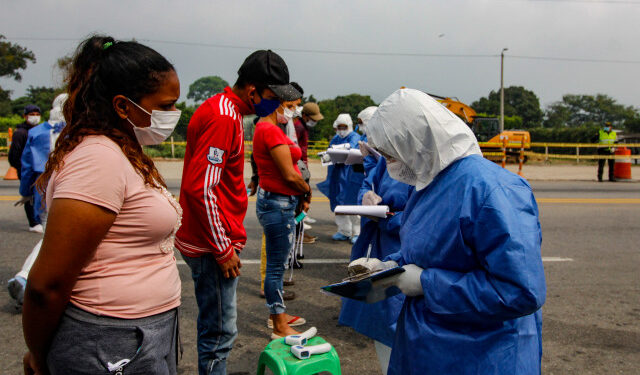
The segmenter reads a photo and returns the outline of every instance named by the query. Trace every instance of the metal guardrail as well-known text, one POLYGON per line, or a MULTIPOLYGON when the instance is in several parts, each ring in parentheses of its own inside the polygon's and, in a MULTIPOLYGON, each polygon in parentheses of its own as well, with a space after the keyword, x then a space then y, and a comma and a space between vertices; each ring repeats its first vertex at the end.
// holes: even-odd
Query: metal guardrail
POLYGON ((0 152, 8 152, 10 142, 9 137, 9 133, 0 133, 0 140, 4 140, 3 144, 1 145, 0 146, 0 152))
MULTIPOLYGON (((566 159, 579 161, 580 159, 587 160, 612 159, 640 159, 640 155, 580 155, 580 148, 596 148, 607 147, 596 143, 576 143, 532 142, 525 142, 525 149, 536 148, 545 148, 545 153, 540 153, 529 151, 524 151, 525 156, 530 157, 543 158, 544 160, 555 159, 566 159), (576 148, 576 154, 561 154, 549 153, 549 148, 576 148)), ((479 142, 480 147, 501 149, 499 151, 482 153, 486 157, 500 157, 504 156, 503 148, 520 150, 522 147, 522 142, 509 142, 504 144, 496 142, 479 142)), ((309 141, 308 146, 308 155, 313 157, 319 152, 325 151, 329 146, 329 141, 309 141)), ((173 148, 176 146, 186 146, 186 141, 168 141, 161 144, 172 146, 172 157, 175 152, 173 148)), ((640 147, 640 143, 618 143, 613 147, 640 147)), ((244 141, 245 145, 245 154, 250 154, 252 150, 252 141, 244 141)), ((0 137, 6 137, 8 133, 0 133, 0 137)), ((4 149, 0 145, 0 150, 4 149)))

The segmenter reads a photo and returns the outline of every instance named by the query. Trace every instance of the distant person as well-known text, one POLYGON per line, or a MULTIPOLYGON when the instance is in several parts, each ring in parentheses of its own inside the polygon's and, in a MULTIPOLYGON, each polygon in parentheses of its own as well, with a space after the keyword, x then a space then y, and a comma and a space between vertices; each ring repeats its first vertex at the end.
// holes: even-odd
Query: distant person
POLYGON ((394 179, 416 187, 404 208, 400 238, 401 250, 390 255, 384 263, 371 259, 384 269, 399 266, 405 270, 398 277, 378 283, 397 286, 406 297, 397 322, 388 373, 392 375, 493 374, 528 375, 541 373, 542 347, 542 306, 545 300, 546 288, 541 252, 542 237, 535 197, 527 181, 483 158, 477 140, 467 125, 430 96, 417 90, 399 89, 383 101, 367 126, 368 141, 386 158, 388 174, 394 179))
MULTIPOLYGON (((597 148, 598 155, 609 156, 615 155, 613 146, 617 140, 617 136, 616 132, 612 130, 612 126, 611 122, 606 122, 601 130, 599 130, 598 143, 602 146, 597 148)), ((597 175, 599 183, 603 181, 603 173, 605 162, 608 164, 608 180, 613 182, 615 181, 614 174, 614 169, 615 159, 598 159, 598 166, 597 175)))
MULTIPOLYGON (((21 160, 23 151, 25 147, 28 137, 28 131, 37 125, 41 123, 41 109, 36 105, 30 104, 24 107, 23 116, 25 121, 17 126, 12 138, 11 145, 8 154, 8 159, 11 166, 15 168, 19 179, 21 178, 22 170, 22 164, 21 160)), ((24 204, 24 208, 27 218, 30 232, 43 233, 43 228, 39 218, 34 215, 34 208, 31 197, 24 197, 16 204, 24 204)))
POLYGON ((181 115, 175 106, 180 94, 180 83, 174 67, 156 51, 136 42, 117 41, 107 36, 93 36, 82 42, 75 53, 67 81, 68 99, 64 107, 64 116, 68 121, 37 184, 38 188, 45 193, 49 215, 42 248, 29 274, 23 307, 23 332, 29 351, 24 358, 25 374, 103 374, 112 373, 176 374, 178 331, 177 308, 180 304, 181 283, 173 250, 174 236, 180 224, 181 208, 167 190, 163 178, 141 146, 161 143, 172 133, 181 115))
MULTIPOLYGON (((377 106, 369 106, 363 110, 359 113, 357 118, 359 131, 362 132, 361 141, 366 143, 368 139, 366 131, 366 125, 377 109, 377 106)), ((367 176, 372 169, 376 166, 377 162, 372 155, 367 155, 364 159, 363 164, 365 176, 367 176)))
MULTIPOLYGON (((66 123, 63 116, 62 108, 69 94, 64 93, 57 96, 54 100, 50 111, 49 120, 29 130, 28 137, 21 159, 22 166, 20 184, 20 193, 22 197, 18 204, 28 201, 33 200, 34 216, 40 219, 41 224, 46 228, 46 211, 41 195, 34 185, 36 181, 45 169, 49 154, 55 148, 55 143, 66 123)), ((7 285, 10 295, 16 302, 18 307, 22 307, 25 286, 28 274, 38 254, 42 244, 41 239, 32 250, 22 267, 21 271, 16 274, 14 278, 10 279, 7 285)))
POLYGON ((289 84, 289 72, 286 64, 280 56, 269 50, 259 50, 248 56, 238 70, 238 78, 235 84, 202 103, 191 118, 187 131, 187 143, 180 195, 180 204, 184 210, 183 224, 176 236, 176 246, 191 269, 199 312, 198 317, 198 367, 200 375, 215 374, 226 374, 227 359, 237 335, 236 290, 241 264, 238 254, 245 245, 247 237, 243 223, 248 205, 248 196, 244 180, 244 139, 243 116, 255 113, 259 117, 270 116, 280 105, 280 100, 292 88, 289 84))
POLYGON ((301 157, 301 149, 289 139, 281 128, 276 125, 282 110, 286 110, 288 105, 295 106, 290 100, 295 99, 299 93, 295 90, 281 96, 284 105, 276 112, 262 117, 256 126, 253 141, 254 156, 259 176, 258 198, 256 204, 256 213, 264 232, 266 248, 266 275, 264 281, 264 292, 270 316, 267 323, 268 327, 273 329, 271 339, 299 333, 290 327, 305 324, 305 319, 287 314, 283 296, 283 280, 286 262, 294 243, 295 233, 295 211, 307 211, 311 196, 311 188, 303 179, 297 164, 301 157))
MULTIPOLYGON (((362 165, 354 165, 337 164, 328 166, 327 179, 317 185, 318 189, 329 198, 331 211, 334 211, 337 205, 356 205, 358 194, 364 178, 362 165)), ((346 113, 341 113, 336 119, 333 124, 336 134, 330 142, 329 147, 337 146, 341 147, 358 148, 358 143, 360 140, 360 135, 353 131, 353 123, 350 115, 346 113)), ((360 217, 356 215, 335 215, 335 220, 337 227, 337 231, 331 238, 336 241, 350 241, 355 244, 360 233, 360 217)))
POLYGON ((300 110, 300 116, 294 118, 294 124, 296 131, 298 143, 302 151, 302 160, 308 165, 308 142, 310 129, 316 126, 316 124, 324 118, 317 103, 311 102, 306 102, 300 110))

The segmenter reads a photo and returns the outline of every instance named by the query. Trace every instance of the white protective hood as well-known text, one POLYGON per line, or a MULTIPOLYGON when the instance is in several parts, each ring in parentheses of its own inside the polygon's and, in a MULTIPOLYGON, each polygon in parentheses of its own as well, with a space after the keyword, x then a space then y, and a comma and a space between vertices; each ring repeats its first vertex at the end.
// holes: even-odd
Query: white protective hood
POLYGON ((378 149, 401 161, 414 171, 417 176, 416 190, 421 190, 430 184, 433 179, 443 170, 455 161, 473 154, 482 155, 476 139, 469 127, 459 118, 430 96, 420 91, 413 89, 399 89, 382 102, 367 125, 367 133, 369 142, 378 149))
POLYGON ((333 124, 333 128, 336 129, 338 125, 343 124, 347 124, 349 133, 353 131, 353 123, 351 117, 348 113, 341 113, 336 119, 333 124))
POLYGON ((379 107, 375 106, 370 106, 361 111, 358 115, 357 118, 361 120, 363 125, 366 127, 367 124, 377 109, 379 107))
POLYGON ((48 119, 49 124, 53 125, 57 123, 65 121, 63 114, 62 109, 68 97, 68 93, 62 93, 57 96, 54 100, 52 104, 52 108, 49 114, 49 121, 48 119))

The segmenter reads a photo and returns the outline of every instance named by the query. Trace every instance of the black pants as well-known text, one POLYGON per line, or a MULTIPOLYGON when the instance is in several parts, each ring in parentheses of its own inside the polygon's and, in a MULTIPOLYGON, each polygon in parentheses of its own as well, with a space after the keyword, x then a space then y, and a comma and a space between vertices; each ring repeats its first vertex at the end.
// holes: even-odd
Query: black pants
MULTIPOLYGON (((615 159, 598 159, 598 181, 602 181, 603 172, 605 163, 605 160, 608 164, 608 177, 609 181, 614 181, 614 167, 615 159)), ((606 148, 600 148, 597 150, 599 155, 613 155, 612 151, 606 148)))
MULTIPOLYGON (((24 207, 25 211, 29 224, 30 227, 34 227, 35 225, 40 224, 40 218, 36 218, 34 214, 34 209, 33 205, 29 202, 25 202, 24 207)), ((17 175, 20 176, 20 170, 17 175)))

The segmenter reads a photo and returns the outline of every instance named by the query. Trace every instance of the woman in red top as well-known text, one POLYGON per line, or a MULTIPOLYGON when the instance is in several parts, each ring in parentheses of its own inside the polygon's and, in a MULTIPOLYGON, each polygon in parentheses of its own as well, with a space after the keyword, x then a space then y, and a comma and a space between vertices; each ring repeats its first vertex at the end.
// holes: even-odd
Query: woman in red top
POLYGON ((283 298, 283 279, 287 257, 292 246, 295 233, 295 211, 298 207, 307 212, 311 196, 311 188, 303 179, 297 166, 302 154, 301 149, 291 141, 277 125, 278 116, 282 116, 288 110, 287 106, 288 102, 283 102, 280 108, 267 117, 263 117, 256 125, 253 142, 253 155, 258 168, 259 184, 256 212, 265 234, 267 259, 267 266, 264 289, 270 315, 268 326, 273 328, 272 339, 299 333, 289 326, 296 321, 298 326, 304 319, 286 314, 283 298))

